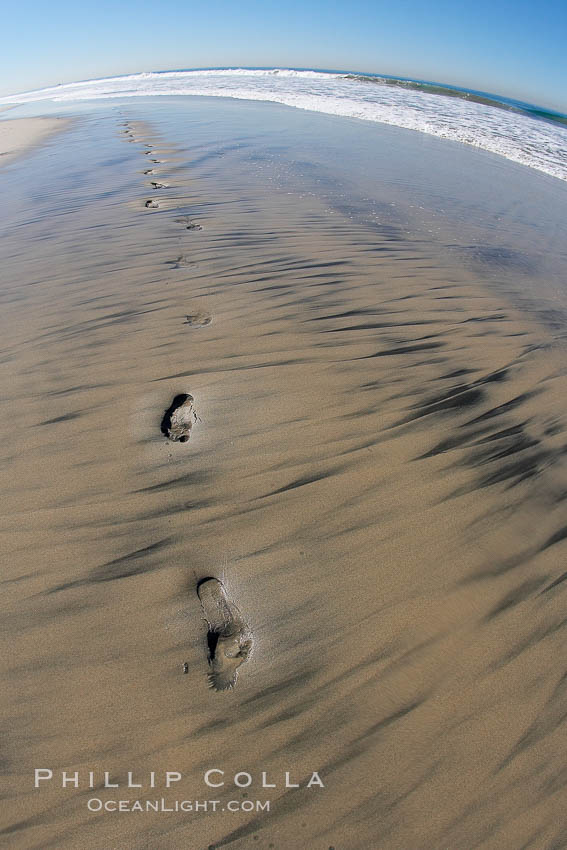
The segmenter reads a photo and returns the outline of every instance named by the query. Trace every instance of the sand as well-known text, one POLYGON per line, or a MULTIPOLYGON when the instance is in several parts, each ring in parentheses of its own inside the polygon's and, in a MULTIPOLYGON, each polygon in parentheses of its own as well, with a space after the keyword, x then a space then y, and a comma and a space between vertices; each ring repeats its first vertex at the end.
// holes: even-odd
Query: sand
POLYGON ((0 121, 0 166, 7 163, 46 140, 49 136, 64 129, 69 123, 67 119, 57 117, 53 118, 40 117, 28 118, 4 119, 0 121))
MULTIPOLYGON (((427 244, 391 225, 369 227, 309 196, 300 197, 246 177, 217 151, 181 150, 123 109, 91 128, 78 129, 51 169, 57 197, 14 202, 14 221, 0 248, 3 269, 0 427, 4 501, 0 543, 5 554, 1 629, 7 665, 3 703, 5 765, 10 778, 2 819, 9 847, 162 850, 257 847, 284 850, 403 850, 548 848, 564 846, 565 680, 562 653, 565 631, 566 369, 549 331, 469 270, 444 265, 427 244), (208 688, 207 627, 196 585, 208 576, 218 578, 250 629, 252 648, 233 689, 220 692, 208 688), (220 801, 218 811, 89 812, 88 802, 145 799, 220 801), (190 393, 196 417, 186 443, 168 441, 159 427, 174 397, 190 393), (270 801, 270 811, 229 812, 229 801, 270 801), (202 778, 210 768, 225 771, 225 787, 208 788, 202 778), (53 769, 54 780, 33 789, 34 768, 53 769), (61 786, 61 770, 79 771, 79 788, 61 786), (254 777, 251 787, 237 788, 231 779, 242 770, 254 777), (165 771, 179 771, 183 780, 166 790, 165 771), (88 149, 90 182, 76 177, 88 149), (104 770, 121 788, 102 789, 104 770), (126 788, 128 770, 143 790, 126 788), (325 786, 306 786, 315 771, 325 786)), ((39 155, 29 161, 28 180, 47 180, 39 155)))

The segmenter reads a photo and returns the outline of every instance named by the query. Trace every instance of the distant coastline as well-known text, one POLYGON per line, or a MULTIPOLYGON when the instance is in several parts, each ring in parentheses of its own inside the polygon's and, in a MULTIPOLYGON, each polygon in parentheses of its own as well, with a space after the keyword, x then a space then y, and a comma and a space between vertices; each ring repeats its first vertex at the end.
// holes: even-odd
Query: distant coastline
POLYGON ((418 91, 450 97, 454 97, 473 102, 513 111, 533 117, 567 126, 567 114, 530 103, 513 99, 500 95, 439 83, 408 78, 401 78, 375 74, 360 74, 349 72, 345 74, 345 78, 365 82, 401 87, 418 91))

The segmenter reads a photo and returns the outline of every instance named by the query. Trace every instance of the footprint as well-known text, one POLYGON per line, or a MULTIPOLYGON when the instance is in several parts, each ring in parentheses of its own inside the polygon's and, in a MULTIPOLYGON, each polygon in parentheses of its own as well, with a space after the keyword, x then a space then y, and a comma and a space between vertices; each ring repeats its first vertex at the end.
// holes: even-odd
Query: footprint
POLYGON ((156 181, 151 181, 151 185, 154 190, 168 188, 168 184, 161 183, 156 181))
POLYGON ((194 398, 189 394, 183 393, 177 395, 173 400, 169 408, 165 412, 161 424, 161 432, 172 441, 188 442, 193 424, 198 420, 193 405, 194 398))
POLYGON ((252 647, 252 638, 248 627, 236 605, 228 599, 224 586, 219 580, 213 577, 209 577, 200 581, 197 586, 197 591, 208 627, 207 637, 210 687, 218 691, 233 688, 236 683, 239 667, 247 661, 252 647))
POLYGON ((145 170, 143 172, 144 175, 149 175, 154 173, 154 169, 152 168, 145 170))
POLYGON ((192 327, 199 328, 206 327, 212 323, 212 317, 206 313, 201 312, 191 315, 187 315, 184 324, 188 324, 192 327))
POLYGON ((202 226, 193 221, 189 216, 183 216, 173 220, 177 223, 184 224, 187 230, 203 230, 202 226))
POLYGON ((164 261, 173 269, 177 269, 196 265, 196 263, 184 255, 179 255, 176 259, 164 261))
POLYGON ((159 208, 159 203, 153 200, 149 199, 150 200, 145 201, 144 207, 150 209, 154 209, 159 208))

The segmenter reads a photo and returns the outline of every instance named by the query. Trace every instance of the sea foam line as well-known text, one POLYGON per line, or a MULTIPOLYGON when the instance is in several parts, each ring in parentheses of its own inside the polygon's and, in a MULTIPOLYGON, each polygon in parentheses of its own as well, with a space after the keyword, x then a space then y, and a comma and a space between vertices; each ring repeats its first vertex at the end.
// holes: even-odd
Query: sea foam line
POLYGON ((299 109, 387 124, 476 147, 557 178, 567 181, 567 128, 519 112, 469 100, 444 95, 390 84, 375 77, 372 85, 363 77, 341 73, 287 69, 235 69, 150 72, 63 84, 26 93, 0 98, 0 104, 28 103, 46 100, 61 102, 115 98, 175 95, 221 97, 272 102, 299 109))

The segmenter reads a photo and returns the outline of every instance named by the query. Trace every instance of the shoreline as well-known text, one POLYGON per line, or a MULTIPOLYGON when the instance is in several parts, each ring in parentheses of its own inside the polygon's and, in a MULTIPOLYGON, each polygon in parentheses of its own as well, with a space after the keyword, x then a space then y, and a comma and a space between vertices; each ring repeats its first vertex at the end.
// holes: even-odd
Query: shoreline
POLYGON ((228 70, 185 70, 141 73, 123 76, 97 78, 81 82, 65 83, 7 97, 0 101, 23 104, 45 101, 66 102, 159 95, 206 96, 254 101, 268 101, 293 108, 397 127, 482 150, 565 182, 567 178, 565 167, 565 117, 521 102, 494 96, 492 100, 478 92, 440 87, 433 84, 389 79, 368 75, 294 69, 235 69, 228 70))
POLYGON ((6 696, 6 746, 14 781, 6 800, 8 828, 24 842, 63 848, 156 845, 162 848, 247 846, 310 848, 411 847, 476 847, 489 823, 504 847, 520 846, 529 830, 558 831, 552 790, 533 801, 533 774, 552 784, 563 768, 565 746, 553 725, 559 712, 564 611, 560 560, 565 492, 565 371, 548 330, 467 267, 447 266, 436 248, 399 224, 367 221, 316 198, 273 184, 253 150, 238 147, 238 128, 211 127, 212 143, 191 111, 176 142, 152 115, 128 106, 94 119, 49 154, 49 170, 36 160, 7 172, 6 195, 15 215, 0 250, 5 271, 0 435, 7 481, 2 530, 6 562, 3 635, 14 653, 6 696), (143 823, 85 815, 85 788, 54 783, 29 793, 34 767, 52 764, 101 775, 112 752, 109 791, 138 777, 178 772, 191 783, 203 774, 249 777, 297 777, 291 785, 271 778, 270 811, 229 813, 235 789, 219 790, 220 812, 170 812, 166 823, 150 811, 143 823), (255 640, 233 691, 208 689, 207 628, 196 588, 207 576, 220 579, 255 640), (190 393, 196 413, 187 442, 167 440, 159 424, 177 395, 190 393), (316 770, 325 787, 312 793, 300 781, 316 770))
POLYGON ((19 157, 28 153, 45 142, 49 138, 55 134, 64 130, 70 125, 72 119, 48 117, 34 117, 28 118, 0 119, 0 167, 14 161, 19 157))

